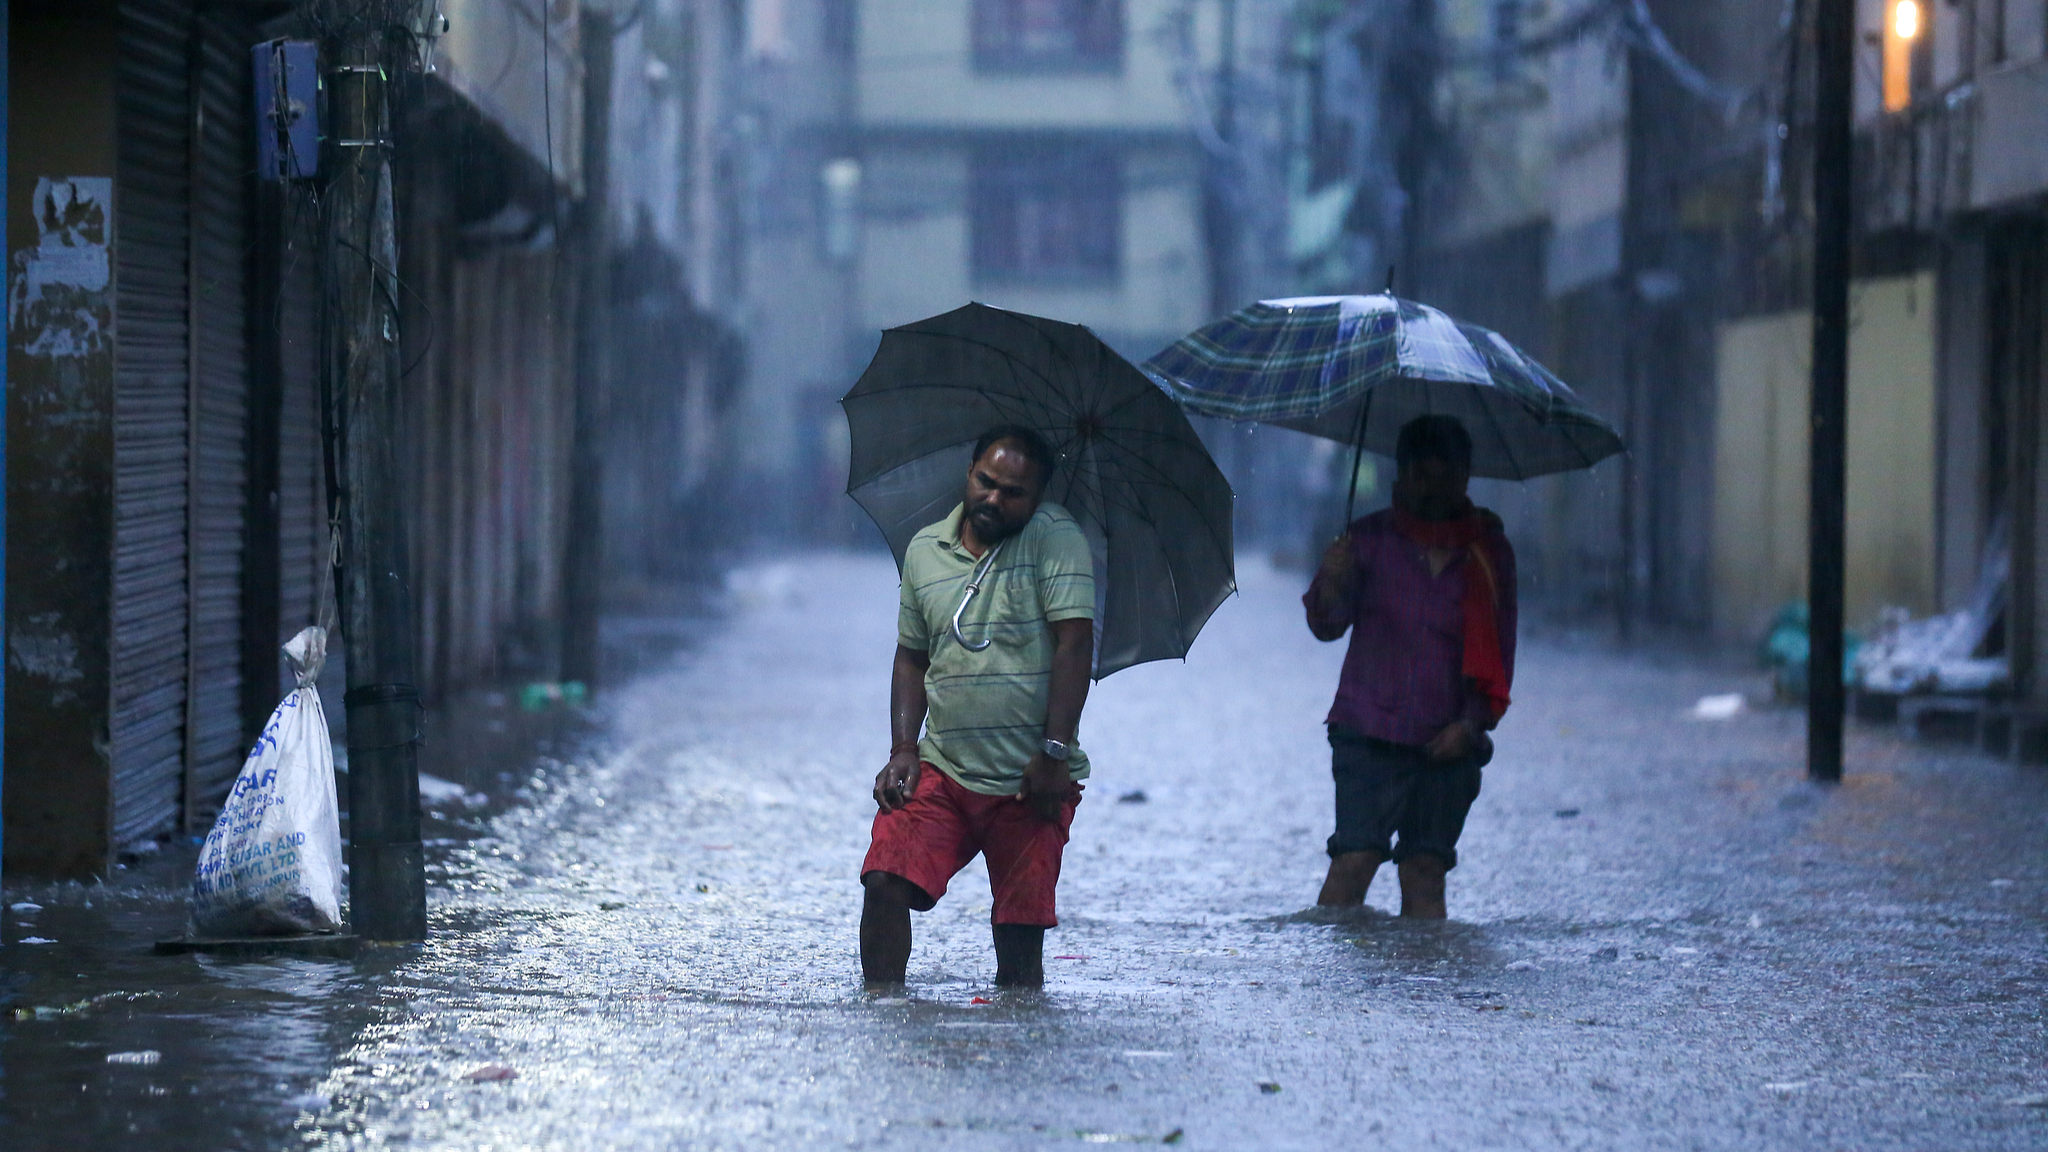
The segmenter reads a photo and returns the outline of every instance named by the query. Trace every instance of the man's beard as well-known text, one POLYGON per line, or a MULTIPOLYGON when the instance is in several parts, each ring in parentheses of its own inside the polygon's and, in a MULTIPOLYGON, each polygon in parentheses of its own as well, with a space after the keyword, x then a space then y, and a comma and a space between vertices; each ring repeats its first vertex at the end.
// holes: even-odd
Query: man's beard
POLYGON ((994 544, 1016 534, 1023 528, 1023 523, 1010 524, 995 509, 974 509, 968 515, 980 543, 985 546, 994 544))

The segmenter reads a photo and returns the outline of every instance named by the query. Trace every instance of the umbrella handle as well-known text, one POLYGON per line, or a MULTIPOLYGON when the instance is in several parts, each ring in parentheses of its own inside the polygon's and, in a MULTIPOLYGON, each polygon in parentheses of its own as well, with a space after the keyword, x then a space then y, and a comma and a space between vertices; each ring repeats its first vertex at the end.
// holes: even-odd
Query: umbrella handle
POLYGON ((962 633, 961 619, 969 604, 978 593, 994 562, 1007 540, 996 543, 983 558, 965 587, 962 598, 951 619, 951 632, 954 639, 965 649, 976 652, 984 651, 992 644, 993 636, 986 637, 978 645, 968 642, 962 633))
MULTIPOLYGON (((1356 494, 1356 487, 1364 450, 1364 435, 1371 404, 1372 394, 1368 390, 1362 402, 1360 415, 1354 438, 1354 457, 1350 473, 1350 481, 1346 491, 1346 507, 1344 523, 1341 532, 1348 532, 1352 520, 1356 494)), ((1390 267, 1390 294, 1392 271, 1390 267)))

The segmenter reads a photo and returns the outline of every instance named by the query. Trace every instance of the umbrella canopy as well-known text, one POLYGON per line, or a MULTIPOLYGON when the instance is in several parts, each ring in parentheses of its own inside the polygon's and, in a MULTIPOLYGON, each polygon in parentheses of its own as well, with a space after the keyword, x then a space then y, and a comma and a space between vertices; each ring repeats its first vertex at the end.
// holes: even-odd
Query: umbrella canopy
POLYGON ((1197 330, 1156 355, 1143 366, 1193 412, 1235 420, 1274 423, 1392 456, 1400 428, 1417 415, 1442 414, 1458 418, 1474 438, 1473 475, 1516 480, 1591 466, 1625 447, 1615 429, 1583 407, 1566 384, 1494 331, 1455 320, 1435 308, 1387 294, 1365 296, 1313 297, 1260 301, 1197 330))
POLYGON ((1023 424, 1043 434, 1058 459, 1045 496, 1073 513, 1091 544, 1097 579, 1095 678, 1150 660, 1183 657, 1212 611, 1234 590, 1231 489, 1174 400, 1084 327, 973 304, 885 332, 876 356, 842 402, 853 439, 848 491, 881 528, 900 566, 911 537, 962 502, 972 446, 982 433, 1000 424, 1023 424))

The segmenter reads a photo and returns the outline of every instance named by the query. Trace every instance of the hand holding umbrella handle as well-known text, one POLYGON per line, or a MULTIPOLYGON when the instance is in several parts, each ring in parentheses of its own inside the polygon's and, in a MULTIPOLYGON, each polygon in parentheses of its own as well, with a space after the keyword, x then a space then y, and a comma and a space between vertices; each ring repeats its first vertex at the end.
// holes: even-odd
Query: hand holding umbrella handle
POLYGON ((992 644, 993 636, 986 637, 978 644, 969 643, 962 633, 961 619, 969 604, 979 591, 993 564, 1006 541, 1000 541, 986 553, 966 585, 961 600, 952 617, 951 632, 955 640, 966 650, 978 652, 985 650, 992 644))

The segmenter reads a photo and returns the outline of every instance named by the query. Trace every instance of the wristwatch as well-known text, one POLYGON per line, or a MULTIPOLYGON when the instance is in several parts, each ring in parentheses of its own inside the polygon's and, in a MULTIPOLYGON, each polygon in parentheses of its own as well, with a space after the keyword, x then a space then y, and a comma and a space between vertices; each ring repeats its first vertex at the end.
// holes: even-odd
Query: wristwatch
POLYGON ((1071 746, 1066 743, 1046 737, 1042 742, 1042 753, 1051 760, 1063 762, 1069 759, 1071 752, 1071 746))

